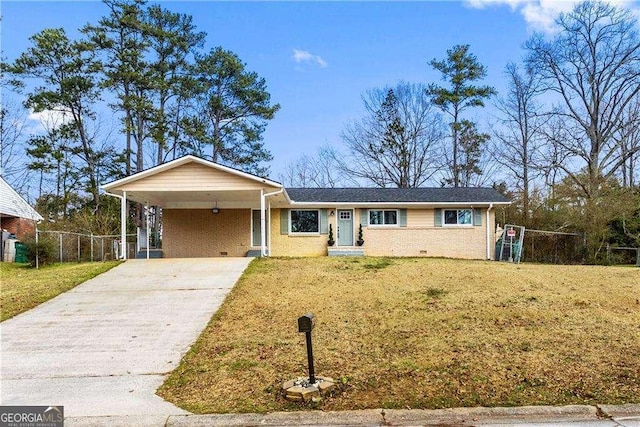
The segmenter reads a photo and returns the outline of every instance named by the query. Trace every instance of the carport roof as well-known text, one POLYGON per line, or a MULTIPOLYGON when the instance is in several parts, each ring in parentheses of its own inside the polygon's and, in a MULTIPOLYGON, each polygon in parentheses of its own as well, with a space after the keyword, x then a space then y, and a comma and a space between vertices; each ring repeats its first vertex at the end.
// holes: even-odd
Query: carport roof
POLYGON ((195 163, 203 165, 210 168, 229 173, 233 175, 251 180, 274 187, 283 188, 280 183, 232 168, 227 166, 222 165, 191 155, 187 155, 176 159, 153 167, 126 177, 109 183, 102 186, 102 188, 108 191, 146 178, 188 163, 195 163))
MULTIPOLYGON (((207 208, 254 208, 260 205, 261 194, 284 191, 280 183, 229 167, 208 161, 192 155, 188 155, 180 158, 101 186, 106 192, 120 196, 126 196, 127 200, 170 208, 184 208, 188 209, 207 208)), ((284 195, 275 198, 284 202, 284 195)))

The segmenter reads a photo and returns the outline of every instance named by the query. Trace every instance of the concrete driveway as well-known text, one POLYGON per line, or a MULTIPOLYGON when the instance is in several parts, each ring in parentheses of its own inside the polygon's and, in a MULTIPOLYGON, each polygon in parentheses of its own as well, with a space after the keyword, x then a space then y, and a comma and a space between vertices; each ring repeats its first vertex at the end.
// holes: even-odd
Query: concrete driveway
POLYGON ((157 396, 155 392, 199 335, 249 263, 251 258, 209 258, 205 259, 171 259, 131 260, 27 312, 1 323, 1 377, 0 401, 2 405, 63 405, 65 417, 111 415, 162 415, 187 413, 157 396))

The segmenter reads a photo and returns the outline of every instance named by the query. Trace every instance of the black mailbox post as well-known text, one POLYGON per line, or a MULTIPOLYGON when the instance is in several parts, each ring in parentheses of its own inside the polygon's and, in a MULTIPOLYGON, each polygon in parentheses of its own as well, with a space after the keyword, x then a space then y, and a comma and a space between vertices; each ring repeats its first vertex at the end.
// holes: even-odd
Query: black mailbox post
POLYGON ((313 313, 308 313, 298 318, 298 332, 304 332, 306 337, 306 343, 308 360, 309 374, 309 383, 312 384, 316 383, 315 376, 313 360, 313 354, 311 336, 311 332, 315 325, 315 317, 313 313))

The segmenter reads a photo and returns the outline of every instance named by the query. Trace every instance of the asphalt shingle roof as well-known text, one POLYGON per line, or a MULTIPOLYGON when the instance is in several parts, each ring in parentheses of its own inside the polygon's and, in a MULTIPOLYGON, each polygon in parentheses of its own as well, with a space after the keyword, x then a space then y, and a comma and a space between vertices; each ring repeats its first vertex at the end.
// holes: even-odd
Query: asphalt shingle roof
POLYGON ((391 203, 395 202, 402 203, 420 202, 431 203, 497 203, 510 202, 507 198, 492 188, 476 188, 460 187, 458 188, 287 188, 286 190, 292 200, 298 202, 308 202, 329 203, 333 202, 356 203, 391 203))

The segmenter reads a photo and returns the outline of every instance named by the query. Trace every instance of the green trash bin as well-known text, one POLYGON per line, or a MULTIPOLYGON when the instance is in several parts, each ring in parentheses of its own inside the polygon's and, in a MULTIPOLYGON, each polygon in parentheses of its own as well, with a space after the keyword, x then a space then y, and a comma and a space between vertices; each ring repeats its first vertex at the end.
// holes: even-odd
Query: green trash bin
POLYGON ((28 254, 27 245, 23 243, 17 242, 15 244, 15 262, 18 263, 25 263, 29 262, 28 258, 28 254))

